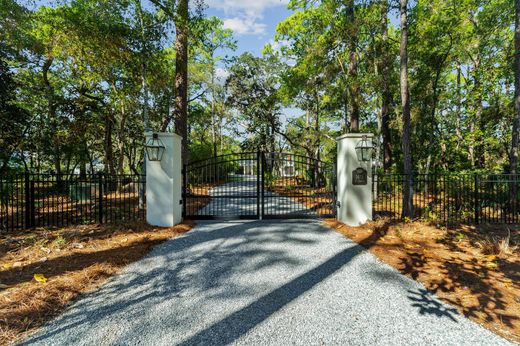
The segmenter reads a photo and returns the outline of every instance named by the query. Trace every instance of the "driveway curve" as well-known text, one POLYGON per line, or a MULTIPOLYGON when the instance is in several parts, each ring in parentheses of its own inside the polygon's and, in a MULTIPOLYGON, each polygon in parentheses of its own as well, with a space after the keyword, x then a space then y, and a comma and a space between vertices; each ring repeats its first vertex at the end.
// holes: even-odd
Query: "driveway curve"
POLYGON ((60 316, 21 344, 28 345, 343 345, 508 345, 505 340, 458 314, 454 308, 442 303, 419 284, 379 261, 359 246, 315 220, 278 220, 270 221, 200 222, 191 232, 157 246, 146 258, 132 264, 98 290, 79 299, 60 316))

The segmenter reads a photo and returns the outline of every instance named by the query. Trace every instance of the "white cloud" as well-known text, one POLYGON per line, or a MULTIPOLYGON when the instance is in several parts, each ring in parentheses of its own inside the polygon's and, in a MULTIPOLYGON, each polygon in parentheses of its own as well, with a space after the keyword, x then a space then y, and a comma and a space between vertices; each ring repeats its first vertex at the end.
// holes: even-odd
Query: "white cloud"
POLYGON ((270 39, 268 42, 269 46, 270 44, 274 52, 280 52, 282 47, 290 45, 290 44, 289 40, 283 39, 285 40, 275 41, 274 39, 270 39))
POLYGON ((289 0, 208 0, 208 5, 213 8, 223 10, 227 14, 234 14, 239 12, 243 12, 251 14, 259 14, 263 13, 266 9, 282 5, 285 6, 289 3, 289 0))
POLYGON ((224 28, 230 29, 234 31, 238 35, 264 35, 266 32, 266 25, 261 23, 256 22, 256 17, 255 20, 251 20, 251 18, 245 18, 233 17, 235 18, 224 19, 224 28))
POLYGON ((217 80, 221 81, 225 81, 230 74, 230 73, 227 69, 223 68, 216 68, 215 73, 215 77, 216 75, 217 80))
POLYGON ((212 8, 223 11, 226 17, 224 20, 224 27, 231 29, 238 35, 256 35, 263 36, 266 32, 266 25, 262 21, 264 12, 270 8, 280 6, 287 6, 289 0, 208 0, 207 4, 212 8))

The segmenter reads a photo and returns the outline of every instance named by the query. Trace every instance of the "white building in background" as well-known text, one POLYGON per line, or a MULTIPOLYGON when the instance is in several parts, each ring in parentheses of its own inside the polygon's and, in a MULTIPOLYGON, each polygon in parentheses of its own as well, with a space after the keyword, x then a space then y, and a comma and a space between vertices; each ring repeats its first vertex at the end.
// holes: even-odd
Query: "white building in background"
POLYGON ((256 175, 256 161, 254 160, 248 159, 244 159, 239 161, 239 164, 241 168, 241 173, 245 175, 256 175))
MULTIPOLYGON (((87 174, 91 174, 99 172, 103 172, 105 168, 105 166, 100 159, 96 159, 92 161, 92 166, 89 164, 87 164, 86 168, 86 172, 87 174)), ((73 172, 75 174, 80 174, 80 168, 78 167, 76 167, 73 172)))
POLYGON ((281 177, 293 177, 297 175, 297 173, 296 169, 293 155, 285 155, 279 168, 279 173, 281 177))

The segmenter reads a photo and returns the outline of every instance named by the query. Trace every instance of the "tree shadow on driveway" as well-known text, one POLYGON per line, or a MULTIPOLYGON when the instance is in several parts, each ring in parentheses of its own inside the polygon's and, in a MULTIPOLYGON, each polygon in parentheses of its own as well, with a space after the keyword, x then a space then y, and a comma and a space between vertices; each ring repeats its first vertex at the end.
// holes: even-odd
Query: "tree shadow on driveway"
POLYGON ((196 344, 228 344, 236 340, 250 330, 268 318, 276 312, 303 294, 311 289, 320 282, 331 275, 356 256, 359 252, 354 248, 350 248, 338 253, 323 263, 293 280, 285 284, 240 310, 235 312, 191 337, 180 344, 184 346, 196 344), (218 340, 215 339, 217 335, 218 340))
MULTIPOLYGON (((331 251, 332 257, 325 258, 321 254, 316 266, 310 267, 305 257, 297 256, 290 247, 308 249, 310 254, 321 233, 332 231, 316 222, 278 221, 272 222, 226 222, 214 227, 209 223, 201 223, 195 232, 189 232, 185 236, 173 239, 157 247, 149 256, 127 268, 124 272, 110 280, 97 291, 82 297, 61 316, 21 344, 78 344, 100 341, 111 343, 108 339, 118 343, 150 336, 139 324, 154 322, 158 311, 166 315, 160 317, 168 321, 168 325, 160 328, 173 329, 186 322, 186 310, 179 314, 170 306, 167 310, 157 310, 165 303, 181 304, 178 299, 186 299, 191 309, 198 309, 197 304, 205 304, 205 299, 219 301, 244 298, 236 311, 231 310, 222 312, 223 319, 212 320, 207 328, 197 332, 200 321, 188 332, 171 339, 170 343, 176 343, 191 335, 183 344, 224 344, 232 342, 251 329, 337 271, 357 255, 361 248, 352 244, 342 251, 331 251), (285 273, 279 287, 273 290, 272 286, 257 281, 235 280, 243 274, 251 277, 264 275, 262 271, 275 266, 285 273), (296 269, 302 266, 306 270, 298 276, 296 269), (271 289, 270 293, 263 295, 264 289, 271 289)), ((197 314, 193 310, 188 314, 197 314)))

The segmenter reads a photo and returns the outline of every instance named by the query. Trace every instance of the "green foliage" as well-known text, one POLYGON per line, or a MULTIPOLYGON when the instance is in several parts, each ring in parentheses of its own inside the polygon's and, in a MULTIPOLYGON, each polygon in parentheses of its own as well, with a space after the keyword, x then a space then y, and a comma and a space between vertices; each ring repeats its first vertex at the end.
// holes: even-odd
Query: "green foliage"
MULTIPOLYGON (((409 17, 409 55, 412 116, 412 150, 414 170, 419 172, 446 171, 473 171, 484 170, 503 171, 507 165, 513 115, 513 20, 514 10, 511 1, 504 0, 482 1, 421 0, 412 2, 409 17)), ((356 107, 360 108, 361 130, 382 135, 381 110, 385 84, 388 89, 390 118, 388 128, 395 172, 401 170, 401 132, 398 69, 399 29, 388 19, 396 15, 391 1, 337 1, 333 0, 311 1, 292 0, 289 5, 294 13, 278 24, 276 39, 281 48, 276 53, 270 45, 264 50, 292 63, 283 73, 282 93, 285 102, 302 109, 306 114, 293 120, 287 128, 287 134, 293 139, 301 138, 294 147, 309 154, 313 151, 323 151, 322 145, 329 147, 328 138, 350 129, 350 118, 356 107), (312 127, 317 118, 323 126, 317 127, 313 134, 312 127), (317 140, 315 136, 324 140, 326 144, 317 140)), ((375 152, 381 162, 382 149, 375 152)))
MULTIPOLYGON (((385 144, 393 161, 390 171, 401 171, 401 108, 399 96, 399 29, 390 18, 396 17, 393 1, 377 0, 293 0, 288 3, 292 13, 278 25, 274 44, 265 45, 261 58, 245 53, 236 58, 229 56, 236 47, 236 40, 220 18, 204 16, 200 11, 200 1, 192 4, 189 43, 188 139, 190 160, 196 160, 242 150, 286 151, 328 161, 335 159, 335 138, 342 133, 355 130, 351 121, 358 115, 362 132, 374 132, 378 140, 377 159, 382 162, 385 144), (222 70, 229 70, 229 78, 218 78, 222 70), (387 108, 387 118, 382 118, 384 103, 387 108)), ((155 0, 147 7, 139 0, 74 0, 34 9, 25 8, 22 1, 5 0, 0 3, 0 175, 9 170, 59 171, 65 173, 102 169, 111 173, 140 173, 143 159, 142 146, 144 128, 172 131, 172 111, 174 107, 175 50, 172 46, 175 21, 175 0, 155 0)), ((422 173, 437 171, 504 171, 508 165, 512 122, 514 117, 513 32, 513 6, 510 0, 418 0, 411 3, 409 14, 409 56, 413 169, 422 173)))
MULTIPOLYGON (((14 0, 5 0, 0 5, 0 37, 1 99, 0 120, 0 171, 28 168, 37 171, 54 171, 70 173, 77 169, 81 172, 103 169, 110 173, 140 172, 143 158, 142 145, 145 125, 155 131, 167 129, 174 102, 173 88, 175 55, 172 46, 171 18, 163 9, 143 5, 140 0, 75 0, 52 6, 41 6, 33 10, 26 9, 14 0)), ((190 110, 193 157, 206 155, 208 118, 213 108, 221 124, 230 117, 224 105, 223 86, 213 79, 217 65, 226 63, 229 59, 215 54, 218 49, 234 49, 235 45, 231 31, 223 28, 223 23, 219 18, 198 16, 191 21, 190 53, 190 110)), ((222 124, 217 130, 219 151, 224 151, 233 146, 227 142, 222 124)))

